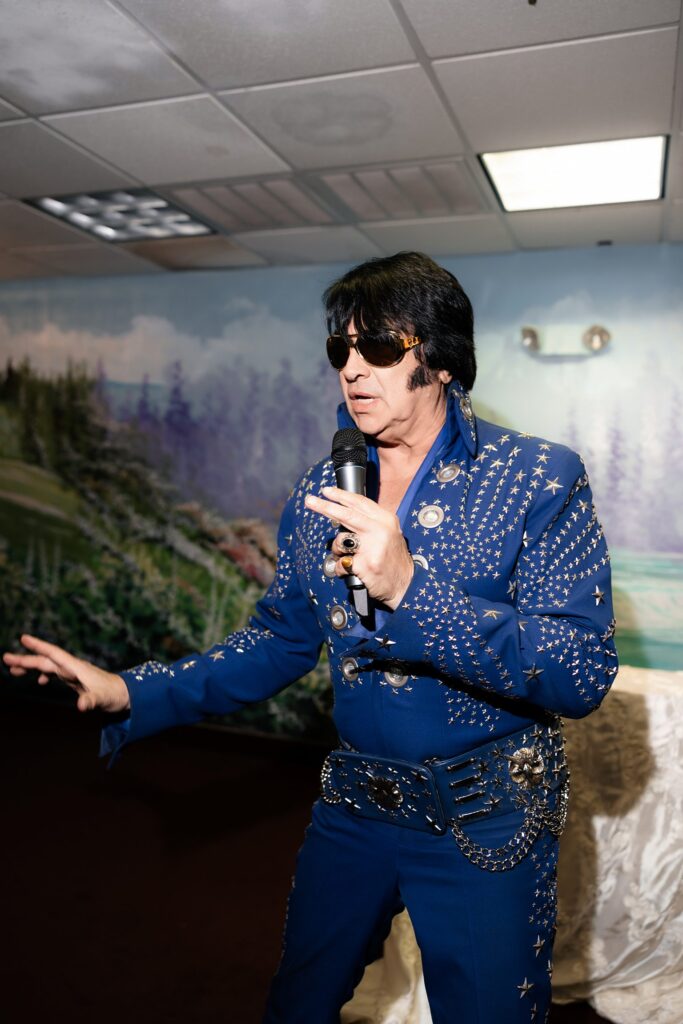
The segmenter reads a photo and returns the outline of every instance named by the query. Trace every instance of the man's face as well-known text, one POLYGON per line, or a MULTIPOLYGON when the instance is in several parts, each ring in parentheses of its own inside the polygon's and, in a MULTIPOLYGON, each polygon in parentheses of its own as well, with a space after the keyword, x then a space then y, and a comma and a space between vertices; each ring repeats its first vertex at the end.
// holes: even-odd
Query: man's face
MULTIPOLYGON (((348 362, 339 372, 341 389, 348 408, 354 421, 362 432, 387 442, 399 441, 408 435, 423 419, 433 415, 442 398, 442 384, 450 379, 450 375, 441 370, 432 382, 409 391, 410 377, 421 366, 413 350, 408 350, 399 363, 389 367, 375 367, 364 361, 355 348, 350 348, 348 362)), ((352 317, 348 325, 347 333, 354 341, 356 337, 356 328, 352 317)))

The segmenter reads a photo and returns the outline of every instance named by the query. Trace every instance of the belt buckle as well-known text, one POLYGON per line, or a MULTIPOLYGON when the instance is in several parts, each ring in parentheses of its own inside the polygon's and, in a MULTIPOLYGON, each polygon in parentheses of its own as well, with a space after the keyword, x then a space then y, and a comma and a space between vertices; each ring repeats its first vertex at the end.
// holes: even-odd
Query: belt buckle
POLYGON ((326 803, 343 803, 349 812, 355 815, 441 835, 446 833, 447 827, 435 778, 429 766, 345 750, 336 750, 326 760, 325 784, 327 791, 326 803))

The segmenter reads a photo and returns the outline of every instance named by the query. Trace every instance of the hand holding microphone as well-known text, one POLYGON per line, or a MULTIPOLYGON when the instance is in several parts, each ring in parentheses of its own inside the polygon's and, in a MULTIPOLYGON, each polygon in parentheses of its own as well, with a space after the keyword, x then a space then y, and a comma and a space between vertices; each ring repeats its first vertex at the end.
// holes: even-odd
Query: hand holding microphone
POLYGON ((361 431, 351 428, 336 432, 333 444, 333 458, 338 486, 322 488, 323 498, 310 495, 306 496, 306 504, 315 511, 343 524, 330 550, 338 556, 337 574, 348 578, 356 609, 361 616, 367 615, 359 608, 358 594, 363 601, 363 592, 393 610, 399 605, 412 578, 414 566, 397 516, 365 496, 365 467, 367 460, 367 452, 361 431), (349 538, 354 551, 348 547, 349 538), (343 561, 352 558, 351 564, 343 561))

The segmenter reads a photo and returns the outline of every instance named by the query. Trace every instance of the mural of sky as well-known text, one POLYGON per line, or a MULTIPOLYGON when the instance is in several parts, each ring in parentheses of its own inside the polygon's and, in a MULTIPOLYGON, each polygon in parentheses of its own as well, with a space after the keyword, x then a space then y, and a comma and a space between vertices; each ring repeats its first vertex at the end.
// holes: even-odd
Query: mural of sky
MULTIPOLYGON (((683 245, 662 245, 477 256, 441 260, 459 279, 473 302, 479 371, 472 399, 480 416, 568 444, 583 455, 613 557, 622 648, 632 662, 683 668, 680 626, 683 621, 683 245), (613 339, 605 352, 588 357, 581 345, 582 332, 595 323, 607 327, 613 339), (542 352, 533 356, 520 347, 520 328, 528 324, 538 329, 542 352)), ((99 380, 113 417, 145 426, 173 461, 176 477, 185 490, 195 485, 206 501, 227 516, 255 514, 273 521, 289 488, 310 463, 329 451, 339 394, 336 376, 324 359, 325 330, 320 301, 322 290, 347 267, 331 265, 106 279, 63 279, 10 283, 0 286, 0 359, 29 359, 34 370, 46 376, 60 374, 69 361, 83 362, 99 380)))

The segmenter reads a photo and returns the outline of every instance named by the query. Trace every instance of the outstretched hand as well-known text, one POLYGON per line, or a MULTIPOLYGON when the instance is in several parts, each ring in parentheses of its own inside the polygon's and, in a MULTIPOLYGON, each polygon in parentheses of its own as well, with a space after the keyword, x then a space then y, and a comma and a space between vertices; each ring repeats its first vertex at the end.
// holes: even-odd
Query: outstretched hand
POLYGON ((34 653, 26 654, 7 652, 3 653, 3 660, 13 676, 24 676, 28 670, 38 670, 38 684, 45 685, 53 674, 78 693, 77 707, 81 712, 97 709, 113 713, 130 708, 128 690, 121 676, 105 671, 82 659, 77 658, 58 646, 42 640, 29 634, 23 634, 20 639, 25 648, 34 653))
POLYGON ((345 569, 341 559, 345 551, 340 538, 335 538, 330 551, 338 556, 336 573, 341 576, 352 573, 362 580, 370 596, 394 610, 400 603, 412 579, 414 564, 401 529, 398 517, 367 497, 334 487, 322 487, 322 493, 328 500, 309 494, 304 500, 308 507, 334 521, 343 523, 345 529, 353 532, 358 537, 358 548, 352 557, 352 569, 345 569))

